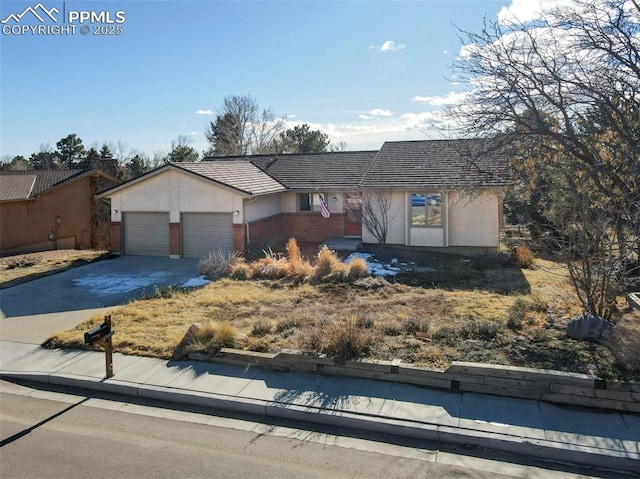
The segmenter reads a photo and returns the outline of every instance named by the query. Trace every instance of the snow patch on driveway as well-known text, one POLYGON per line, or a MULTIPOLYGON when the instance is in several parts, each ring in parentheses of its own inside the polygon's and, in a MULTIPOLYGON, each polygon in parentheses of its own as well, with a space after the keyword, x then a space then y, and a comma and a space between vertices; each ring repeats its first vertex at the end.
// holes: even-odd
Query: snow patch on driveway
POLYGON ((182 288, 192 288, 201 287, 211 283, 211 281, 206 279, 204 275, 199 277, 193 278, 190 279, 186 282, 181 285, 182 288))
POLYGON ((104 296, 132 291, 144 287, 160 283, 168 278, 170 274, 166 272, 155 272, 153 273, 134 275, 112 274, 90 275, 77 279, 72 280, 76 286, 85 288, 91 293, 100 296, 104 296))

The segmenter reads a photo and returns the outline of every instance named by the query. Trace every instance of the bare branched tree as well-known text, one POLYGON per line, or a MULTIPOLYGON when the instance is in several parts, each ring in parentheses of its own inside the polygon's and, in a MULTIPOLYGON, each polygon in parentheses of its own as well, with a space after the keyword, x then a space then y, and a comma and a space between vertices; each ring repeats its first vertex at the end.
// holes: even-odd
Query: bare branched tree
POLYGON ((496 138, 494 144, 507 153, 511 168, 534 210, 530 216, 551 232, 558 252, 567 261, 577 293, 588 311, 607 316, 611 314, 610 298, 621 292, 622 284, 619 280, 611 281, 600 273, 615 265, 636 261, 640 252, 640 66, 640 3, 636 0, 574 0, 571 7, 547 10, 538 20, 521 22, 516 19, 502 19, 502 23, 487 23, 480 34, 462 32, 464 45, 454 68, 460 80, 472 86, 464 104, 448 109, 461 125, 466 135, 496 138))
POLYGON ((392 195, 390 190, 376 189, 369 189, 362 193, 361 213, 363 226, 374 236, 380 245, 385 245, 387 241, 387 237, 390 223, 394 220, 399 210, 397 207, 393 212, 392 195))
POLYGON ((255 98, 250 95, 244 96, 226 96, 216 120, 208 125, 205 134, 210 146, 206 154, 214 156, 233 156, 276 152, 276 139, 285 126, 285 118, 277 117, 272 110, 266 109, 261 111, 255 98))

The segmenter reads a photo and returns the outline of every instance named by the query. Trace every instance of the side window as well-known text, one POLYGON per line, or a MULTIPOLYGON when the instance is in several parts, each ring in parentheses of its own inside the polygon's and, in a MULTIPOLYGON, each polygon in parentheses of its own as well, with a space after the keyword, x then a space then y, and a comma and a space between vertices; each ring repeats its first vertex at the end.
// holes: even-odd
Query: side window
POLYGON ((442 226, 442 196, 439 194, 428 194, 426 197, 426 222, 427 226, 442 226))
POLYGON ((425 226, 430 226, 437 227, 442 226, 442 194, 411 193, 411 225, 416 227, 425 226))
POLYGON ((299 197, 299 203, 300 211, 311 211, 312 206, 311 203, 311 195, 307 194, 300 194, 299 197))
POLYGON ((324 197, 325 203, 327 198, 326 194, 311 193, 307 194, 303 193, 299 195, 299 211, 321 212, 320 196, 324 197))
POLYGON ((422 193, 411 193, 411 226, 425 226, 426 224, 425 195, 422 193))

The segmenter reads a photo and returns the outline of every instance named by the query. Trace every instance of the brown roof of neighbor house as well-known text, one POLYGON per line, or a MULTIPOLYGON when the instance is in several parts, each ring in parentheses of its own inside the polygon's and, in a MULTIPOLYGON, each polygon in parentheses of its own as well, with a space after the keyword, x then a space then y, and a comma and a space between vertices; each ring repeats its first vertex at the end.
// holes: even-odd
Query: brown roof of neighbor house
POLYGON ((257 155, 225 157, 214 157, 206 158, 204 163, 220 164, 231 161, 245 161, 254 164, 287 188, 296 190, 333 189, 353 188, 358 185, 378 151, 331 152, 299 154, 257 155))
POLYGON ((506 185, 506 164, 503 157, 499 155, 488 158, 484 155, 479 157, 478 153, 485 150, 485 142, 481 140, 457 139, 453 140, 404 141, 385 142, 359 184, 363 187, 412 188, 473 187, 497 187, 506 185))
POLYGON ((88 172, 90 170, 4 170, 0 172, 0 201, 4 201, 21 200, 33 198, 54 187, 71 180, 88 172))
POLYGON ((251 195, 258 195, 278 192, 286 190, 284 186, 251 162, 244 160, 232 160, 230 161, 211 161, 187 163, 171 163, 175 167, 187 170, 191 172, 231 187, 251 195))

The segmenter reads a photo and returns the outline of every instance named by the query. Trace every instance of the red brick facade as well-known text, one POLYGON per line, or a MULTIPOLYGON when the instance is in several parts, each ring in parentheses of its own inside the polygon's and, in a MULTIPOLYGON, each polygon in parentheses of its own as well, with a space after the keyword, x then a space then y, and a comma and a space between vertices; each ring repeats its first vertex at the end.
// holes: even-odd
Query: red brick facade
POLYGON ((329 218, 324 218, 318 213, 286 213, 249 223, 248 241, 251 246, 272 245, 281 243, 293 237, 300 242, 315 242, 320 243, 330 238, 343 237, 345 233, 346 218, 344 214, 332 213, 329 218))
POLYGON ((234 250, 241 253, 245 253, 246 239, 246 228, 244 224, 233 224, 233 246, 234 250))
POLYGON ((169 223, 169 252, 170 256, 181 256, 181 227, 180 223, 169 223))
POLYGON ((110 251, 117 253, 121 252, 121 222, 111 222, 109 226, 109 233, 110 251))
MULTIPOLYGON (((332 213, 330 218, 324 218, 318 213, 292 213, 290 214, 282 214, 253 222, 248 225, 240 224, 233 224, 233 246, 236 251, 246 253, 247 245, 261 247, 276 245, 284 242, 291 238, 295 238, 300 242, 311 242, 320 243, 330 238, 343 237, 345 233, 345 214, 332 213)), ((176 256, 181 256, 181 223, 169 223, 169 255, 176 256)), ((122 227, 120 222, 111 222, 109 230, 111 252, 121 252, 122 227)))

